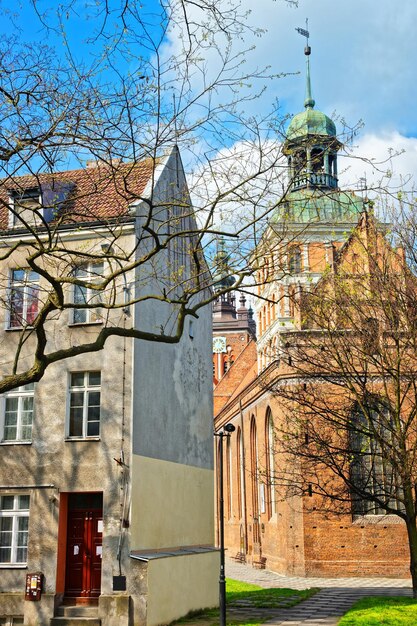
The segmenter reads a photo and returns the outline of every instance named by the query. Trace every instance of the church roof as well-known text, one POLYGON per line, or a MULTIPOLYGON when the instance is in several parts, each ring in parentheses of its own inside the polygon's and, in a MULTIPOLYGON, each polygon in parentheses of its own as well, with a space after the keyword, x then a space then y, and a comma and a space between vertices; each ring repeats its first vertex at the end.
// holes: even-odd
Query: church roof
POLYGON ((309 106, 306 110, 295 115, 292 119, 287 131, 286 137, 288 141, 293 141, 299 139, 304 139, 310 136, 319 136, 336 137, 336 128, 334 122, 324 113, 309 106))
POLYGON ((278 222, 287 221, 300 223, 323 222, 351 223, 356 224, 360 215, 363 211, 364 207, 363 199, 350 191, 342 191, 338 189, 333 191, 310 188, 306 188, 294 191, 287 195, 287 200, 281 204, 271 222, 278 222))
POLYGON ((320 111, 314 109, 315 101, 312 96, 310 72, 310 63, 309 58, 311 50, 308 45, 305 50, 306 58, 306 95, 304 103, 305 110, 295 115, 291 121, 287 131, 287 141, 294 141, 300 139, 304 139, 310 136, 336 137, 336 128, 334 123, 327 115, 320 111))

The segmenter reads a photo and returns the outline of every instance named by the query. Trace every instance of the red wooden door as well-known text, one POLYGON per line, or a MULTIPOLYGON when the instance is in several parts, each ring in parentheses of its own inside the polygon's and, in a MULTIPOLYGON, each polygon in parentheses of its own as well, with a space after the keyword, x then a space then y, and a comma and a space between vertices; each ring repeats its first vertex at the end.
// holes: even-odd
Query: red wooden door
POLYGON ((96 597, 100 595, 101 585, 102 535, 102 510, 70 510, 68 514, 67 554, 66 565, 66 597, 96 597))

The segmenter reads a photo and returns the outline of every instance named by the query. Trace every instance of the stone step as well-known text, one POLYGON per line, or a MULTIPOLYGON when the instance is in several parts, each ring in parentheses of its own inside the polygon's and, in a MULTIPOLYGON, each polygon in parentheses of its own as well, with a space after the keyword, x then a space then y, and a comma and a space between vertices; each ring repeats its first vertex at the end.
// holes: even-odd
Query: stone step
POLYGON ((56 617, 97 617, 97 613, 98 609, 97 606, 79 605, 62 605, 57 608, 56 613, 56 617))
POLYGON ((73 617, 65 616, 58 616, 50 619, 50 626, 101 626, 101 621, 99 618, 95 617, 71 616, 73 617))

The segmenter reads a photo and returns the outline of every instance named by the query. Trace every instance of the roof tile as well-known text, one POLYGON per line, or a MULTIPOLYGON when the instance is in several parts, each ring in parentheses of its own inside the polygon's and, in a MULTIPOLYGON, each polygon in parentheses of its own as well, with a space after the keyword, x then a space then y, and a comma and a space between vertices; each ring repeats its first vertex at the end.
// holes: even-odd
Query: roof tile
POLYGON ((55 197, 55 222, 59 220, 66 224, 74 222, 79 223, 102 221, 128 215, 128 208, 133 201, 142 197, 147 184, 153 177, 158 160, 149 158, 137 163, 119 163, 110 166, 102 163, 82 169, 59 172, 50 174, 45 173, 0 179, 0 229, 7 230, 9 222, 9 200, 11 193, 22 193, 28 189, 40 188, 43 192, 43 198, 55 197), (62 193, 62 189, 66 190, 64 197, 62 193), (54 197, 54 188, 57 192, 54 197), (48 194, 44 193, 48 188, 48 194))

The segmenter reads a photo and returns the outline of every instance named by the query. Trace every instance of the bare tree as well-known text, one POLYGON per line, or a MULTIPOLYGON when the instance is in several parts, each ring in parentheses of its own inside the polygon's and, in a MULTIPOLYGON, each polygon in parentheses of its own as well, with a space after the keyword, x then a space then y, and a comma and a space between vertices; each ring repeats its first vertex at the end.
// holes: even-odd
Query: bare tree
POLYGON ((237 2, 224 7, 216 2, 175 0, 152 12, 129 0, 111 5, 103 0, 78 15, 78 3, 71 1, 47 4, 32 0, 33 20, 46 43, 38 44, 24 42, 17 15, 3 11, 9 33, 0 44, 0 220, 2 230, 0 284, 1 314, 7 330, 20 330, 2 337, 3 363, 0 392, 40 379, 48 364, 85 352, 100 350, 112 334, 173 343, 180 340, 186 317, 198 317, 198 310, 214 298, 211 288, 216 281, 216 239, 221 234, 229 243, 228 271, 236 276, 235 289, 254 273, 247 257, 270 214, 278 208, 285 184, 279 146, 283 123, 275 110, 259 121, 244 114, 245 105, 259 93, 268 74, 266 70, 245 71, 243 36, 252 31, 237 2), (66 317, 74 322, 99 322, 95 329, 68 345, 57 339, 56 322, 66 317), (141 325, 140 312, 151 303, 165 311, 156 324, 141 325), (84 25, 90 57, 69 34, 75 20, 84 25), (192 166, 190 189, 183 176, 179 148, 192 166), (172 174, 169 183, 159 177, 164 166, 172 174), (204 249, 214 275, 212 279, 203 254, 204 249))
POLYGON ((363 215, 357 228, 333 261, 317 286, 309 293, 295 295, 299 329, 281 335, 279 370, 269 386, 280 400, 282 415, 275 424, 278 465, 276 480, 286 494, 303 495, 306 509, 359 517, 369 515, 394 515, 404 520, 408 536, 413 593, 417 596, 417 393, 416 332, 417 286, 413 237, 408 219, 405 232, 397 213, 395 232, 377 223, 371 212, 363 215))

